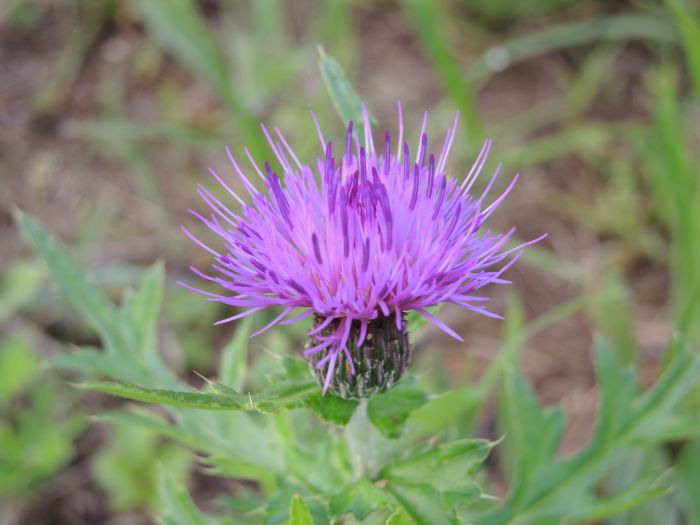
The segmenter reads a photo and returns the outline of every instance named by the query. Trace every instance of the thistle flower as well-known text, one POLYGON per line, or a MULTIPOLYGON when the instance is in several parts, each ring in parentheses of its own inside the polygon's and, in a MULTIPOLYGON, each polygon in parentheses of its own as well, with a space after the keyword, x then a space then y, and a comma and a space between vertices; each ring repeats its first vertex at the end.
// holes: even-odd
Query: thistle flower
POLYGON ((516 229, 500 234, 481 228, 484 222, 502 202, 518 180, 516 175, 502 194, 487 204, 486 197, 496 181, 500 165, 479 197, 469 194, 483 168, 492 144, 487 140, 468 174, 461 182, 446 175, 446 161, 457 131, 458 114, 446 134, 437 159, 428 149, 425 113, 419 143, 414 153, 403 140, 403 115, 399 104, 399 133, 395 146, 387 132, 382 145, 376 149, 365 109, 363 144, 353 133, 353 123, 349 122, 343 153, 339 155, 331 142, 326 142, 316 117, 312 115, 324 153, 314 166, 301 163, 277 127, 274 139, 263 125, 262 129, 283 172, 281 178, 267 161, 261 171, 246 148, 245 152, 255 173, 262 179, 264 191, 256 189, 227 148, 229 160, 251 200, 249 205, 212 169, 210 174, 240 206, 238 214, 200 184, 197 192, 210 209, 209 217, 190 211, 220 238, 215 246, 207 245, 183 227, 187 236, 213 256, 212 276, 192 267, 195 274, 222 287, 219 293, 211 293, 183 284, 213 300, 245 310, 216 324, 232 321, 276 305, 284 310, 254 336, 278 324, 289 324, 311 316, 315 317, 305 352, 325 392, 329 389, 344 397, 366 397, 389 387, 400 378, 411 357, 404 312, 415 311, 461 342, 459 335, 427 310, 441 303, 451 303, 486 316, 500 317, 484 308, 488 298, 474 293, 490 283, 507 284, 501 275, 520 257, 523 247, 540 239, 503 250, 516 229))

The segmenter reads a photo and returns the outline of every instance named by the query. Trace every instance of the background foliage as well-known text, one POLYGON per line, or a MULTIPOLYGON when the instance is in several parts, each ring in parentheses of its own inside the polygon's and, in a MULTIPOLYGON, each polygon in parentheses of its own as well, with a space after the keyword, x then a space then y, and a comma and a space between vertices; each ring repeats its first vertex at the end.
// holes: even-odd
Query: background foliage
POLYGON ((700 524, 700 441, 697 342, 700 323, 700 195, 698 161, 700 94, 700 12, 692 1, 515 0, 283 1, 7 0, 0 5, 0 136, 3 212, 0 287, 0 510, 3 523, 323 524, 330 521, 397 524, 700 524), (395 129, 395 102, 402 99, 414 139, 423 109, 431 110, 430 129, 439 135, 459 108, 463 127, 448 169, 462 178, 483 138, 495 138, 494 160, 525 176, 495 222, 496 229, 515 223, 523 239, 548 231, 548 242, 529 250, 510 290, 494 290, 496 307, 508 315, 505 324, 445 309, 440 312, 466 339, 459 347, 427 328, 413 326, 417 357, 411 377, 365 406, 318 394, 299 355, 306 327, 279 328, 249 342, 248 333, 272 319, 259 315, 230 329, 210 326, 226 312, 174 285, 202 256, 178 233, 210 164, 225 172, 225 144, 240 152, 245 144, 256 159, 270 157, 257 123, 277 124, 290 136, 301 158, 315 158, 319 150, 308 110, 316 111, 327 135, 341 136, 343 120, 356 113, 360 98, 369 105, 379 131, 395 129), (156 405, 122 402, 99 392, 156 405))

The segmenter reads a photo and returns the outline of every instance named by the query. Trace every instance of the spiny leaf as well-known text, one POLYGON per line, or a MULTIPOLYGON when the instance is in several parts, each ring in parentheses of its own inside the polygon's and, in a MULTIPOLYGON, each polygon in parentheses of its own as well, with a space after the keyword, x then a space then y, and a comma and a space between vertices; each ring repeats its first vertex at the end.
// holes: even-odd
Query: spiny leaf
POLYGON ((458 523, 455 511, 457 506, 480 499, 483 494, 474 477, 475 472, 488 454, 494 444, 485 440, 460 440, 433 447, 425 447, 414 450, 404 459, 399 460, 385 467, 380 476, 387 481, 386 490, 392 493, 418 525, 451 524, 458 523))
POLYGON ((323 420, 336 425, 346 425, 352 417, 358 405, 357 400, 350 400, 341 398, 335 395, 329 394, 323 395, 319 388, 305 398, 304 404, 323 420))
POLYGON ((522 377, 511 369, 504 374, 501 416, 502 428, 508 437, 504 444, 508 469, 512 478, 511 483, 511 499, 516 502, 524 498, 531 485, 530 481, 539 465, 553 460, 563 429, 563 415, 560 410, 541 410, 535 394, 522 377))
MULTIPOLYGON (((511 412, 504 419, 513 421, 512 429, 522 429, 514 436, 510 430, 506 438, 522 444, 513 452, 518 461, 512 469, 510 494, 505 504, 479 515, 477 522, 484 525, 560 523, 566 517, 609 516, 641 503, 662 493, 661 486, 650 482, 631 485, 613 495, 599 496, 595 490, 600 480, 614 462, 626 457, 627 452, 639 447, 696 436, 699 426, 695 422, 696 417, 685 415, 678 407, 700 374, 700 360, 683 347, 674 348, 668 365, 654 385, 641 396, 636 395, 634 378, 613 350, 602 345, 598 352, 598 373, 602 388, 600 416, 595 438, 579 453, 564 460, 553 456, 557 440, 550 439, 555 433, 538 414, 545 413, 536 405, 532 405, 532 395, 517 387, 511 389, 514 395, 505 393, 510 400, 504 404, 504 410, 511 412), (541 437, 548 437, 549 444, 543 447, 541 437), (529 428, 536 430, 536 434, 522 433, 529 428), (576 502, 575 510, 570 502, 576 502), (519 398, 527 401, 518 403, 519 398)), ((505 378, 505 390, 524 381, 517 376, 505 378)))
POLYGON ((408 457, 390 464, 382 471, 381 476, 386 479, 396 483, 411 484, 418 481, 430 485, 435 491, 444 492, 458 492, 470 495, 480 494, 481 490, 475 482, 473 476, 487 456, 495 443, 485 440, 474 439, 453 441, 438 446, 419 449, 412 451, 408 457))
POLYGON ((387 485, 387 490, 392 493, 406 511, 413 519, 417 525, 456 525, 459 523, 453 509, 444 502, 438 493, 428 485, 420 483, 412 484, 395 484, 391 483, 387 485))
POLYGON ((580 510, 567 517, 562 523, 568 525, 583 523, 599 522, 608 518, 622 513, 659 497, 669 492, 670 488, 666 475, 653 475, 637 481, 625 489, 610 497, 599 499, 595 503, 580 510))
POLYGON ((94 420, 116 424, 120 424, 144 427, 161 435, 182 443, 194 448, 201 444, 185 431, 167 421, 167 419, 151 411, 135 407, 132 407, 128 410, 110 411, 102 413, 93 417, 94 420))
POLYGON ((217 411, 255 411, 267 414, 304 407, 308 408, 324 420, 334 424, 345 425, 351 418, 357 405, 356 401, 342 399, 330 394, 323 396, 317 384, 313 381, 303 382, 292 382, 288 381, 277 384, 262 392, 243 394, 216 383, 210 383, 208 392, 146 388, 130 384, 110 382, 90 382, 78 384, 80 388, 99 392, 136 401, 161 404, 178 407, 217 411))
POLYGON ((626 415, 633 400, 638 393, 636 379, 631 369, 622 365, 614 350, 605 343, 601 341, 598 346, 597 353, 597 376, 601 391, 601 399, 600 408, 597 419, 595 440, 600 447, 617 437, 621 429, 628 421, 626 415))
POLYGON ((404 380, 393 388, 369 399, 367 408, 369 419, 382 434, 390 438, 395 438, 399 437, 406 421, 413 411, 425 404, 428 400, 427 394, 415 386, 415 382, 405 377, 404 380))
POLYGON ((388 507, 392 502, 383 491, 366 479, 362 479, 349 486, 344 487, 340 492, 330 498, 329 505, 331 515, 337 519, 342 518, 345 514, 352 513, 358 520, 362 521, 373 512, 379 509, 388 507))
POLYGON ((296 383, 277 386, 264 393, 246 395, 233 392, 219 393, 210 393, 144 388, 132 385, 109 382, 79 383, 80 388, 104 393, 137 401, 162 404, 174 406, 207 410, 252 410, 264 413, 274 413, 287 409, 303 406, 305 396, 319 388, 315 383, 296 383))
POLYGON ((79 267, 55 238, 35 220, 19 211, 15 215, 15 220, 24 235, 43 259, 63 294, 100 334, 110 348, 124 350, 130 347, 130 339, 119 323, 119 316, 115 307, 105 296, 94 283, 87 279, 84 271, 79 267))
POLYGON ((674 354, 670 363, 663 372, 652 388, 646 391, 635 403, 634 421, 636 427, 640 427, 644 420, 651 420, 663 413, 672 414, 675 407, 695 384, 696 379, 700 373, 700 360, 685 347, 681 346, 671 350, 674 354))

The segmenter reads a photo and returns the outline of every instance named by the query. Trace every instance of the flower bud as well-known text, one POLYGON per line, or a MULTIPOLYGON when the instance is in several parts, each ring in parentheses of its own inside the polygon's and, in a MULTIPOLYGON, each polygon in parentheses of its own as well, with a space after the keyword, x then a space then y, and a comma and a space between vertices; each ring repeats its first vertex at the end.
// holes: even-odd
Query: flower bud
MULTIPOLYGON (((397 326, 396 316, 380 316, 367 323, 366 336, 358 348, 358 342, 361 336, 361 323, 353 320, 347 342, 347 351, 330 348, 322 352, 313 353, 309 357, 309 363, 319 383, 323 385, 326 380, 328 358, 323 361, 329 352, 337 352, 335 365, 330 372, 332 375, 328 384, 328 390, 345 399, 369 398, 390 388, 401 378, 412 357, 412 349, 409 343, 405 320, 401 319, 400 327, 397 326), (325 363, 319 367, 320 362, 325 363)), ((319 333, 308 335, 307 348, 315 347, 323 338, 335 336, 340 320, 334 320, 319 333)), ((324 317, 316 316, 314 320, 314 329, 324 322, 324 317)))

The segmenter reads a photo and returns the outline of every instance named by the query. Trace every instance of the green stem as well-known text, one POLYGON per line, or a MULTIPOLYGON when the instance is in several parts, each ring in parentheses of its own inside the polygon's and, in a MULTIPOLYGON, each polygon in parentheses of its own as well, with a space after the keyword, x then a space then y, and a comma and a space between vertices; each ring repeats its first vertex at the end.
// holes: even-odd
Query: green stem
POLYGON ((351 420, 345 428, 345 433, 352 469, 354 479, 357 480, 364 478, 373 479, 378 473, 381 466, 379 454, 376 445, 376 432, 369 420, 367 412, 367 399, 360 399, 358 406, 351 420))

